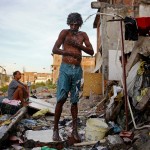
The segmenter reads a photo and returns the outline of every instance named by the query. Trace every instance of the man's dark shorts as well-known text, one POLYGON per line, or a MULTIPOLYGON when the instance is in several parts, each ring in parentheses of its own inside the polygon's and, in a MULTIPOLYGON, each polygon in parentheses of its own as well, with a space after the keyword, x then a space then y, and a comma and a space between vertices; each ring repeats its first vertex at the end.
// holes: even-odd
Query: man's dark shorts
POLYGON ((79 94, 81 82, 82 74, 82 69, 80 65, 74 65, 70 64, 62 63, 60 67, 59 73, 59 77, 57 85, 57 102, 59 102, 61 100, 67 99, 68 97, 69 91, 70 93, 71 103, 77 103, 79 100, 79 94))

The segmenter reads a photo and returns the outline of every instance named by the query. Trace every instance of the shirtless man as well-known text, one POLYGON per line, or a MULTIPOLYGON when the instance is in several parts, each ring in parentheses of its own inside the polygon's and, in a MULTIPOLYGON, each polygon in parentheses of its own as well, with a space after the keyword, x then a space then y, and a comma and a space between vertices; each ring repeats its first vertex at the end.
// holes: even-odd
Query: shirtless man
POLYGON ((82 75, 82 69, 80 64, 82 59, 82 51, 90 55, 93 55, 94 53, 92 46, 89 40, 88 36, 85 32, 79 31, 79 29, 83 23, 81 15, 78 13, 72 13, 70 14, 69 14, 67 19, 67 23, 70 27, 70 29, 65 29, 61 31, 57 40, 53 48, 53 53, 55 54, 62 55, 62 61, 59 72, 59 77, 57 87, 57 102, 55 110, 54 126, 53 135, 53 140, 56 141, 60 141, 62 140, 59 135, 59 131, 58 124, 62 111, 63 104, 65 103, 68 96, 69 91, 71 95, 70 97, 71 99, 71 111, 73 128, 72 131, 72 135, 77 142, 81 142, 81 140, 78 134, 77 128, 77 124, 78 108, 77 104, 79 100, 79 94, 80 86, 82 75), (60 49, 61 45, 64 48, 60 49), (84 42, 85 46, 83 44, 84 42))
POLYGON ((29 103, 25 102, 25 98, 26 100, 29 96, 27 88, 27 86, 18 80, 22 79, 21 78, 21 73, 19 71, 15 71, 13 74, 14 79, 13 79, 9 85, 8 90, 8 99, 13 100, 20 100, 23 106, 25 106, 29 103))

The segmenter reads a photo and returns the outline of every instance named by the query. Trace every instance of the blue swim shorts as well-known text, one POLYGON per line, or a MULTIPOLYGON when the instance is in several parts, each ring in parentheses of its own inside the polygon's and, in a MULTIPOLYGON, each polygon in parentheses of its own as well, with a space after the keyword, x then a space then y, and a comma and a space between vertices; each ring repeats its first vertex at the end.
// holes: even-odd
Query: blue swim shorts
POLYGON ((70 64, 62 63, 60 67, 59 74, 59 76, 57 84, 57 102, 59 102, 61 100, 67 99, 68 97, 69 91, 70 93, 71 103, 77 103, 79 100, 79 94, 81 82, 82 74, 82 69, 80 65, 74 65, 70 64))

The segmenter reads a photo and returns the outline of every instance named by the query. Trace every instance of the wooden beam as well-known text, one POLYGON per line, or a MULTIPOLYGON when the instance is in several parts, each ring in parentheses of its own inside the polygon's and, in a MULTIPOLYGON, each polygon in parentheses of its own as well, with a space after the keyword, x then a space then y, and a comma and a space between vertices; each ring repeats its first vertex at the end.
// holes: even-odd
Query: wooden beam
POLYGON ((91 8, 96 9, 102 8, 101 7, 101 3, 99 2, 91 2, 91 8))
POLYGON ((139 61, 140 57, 139 54, 143 54, 145 56, 146 53, 148 55, 150 52, 150 48, 149 50, 150 44, 150 37, 139 36, 138 42, 137 40, 132 50, 132 52, 128 60, 126 67, 126 73, 128 76, 128 73, 134 64, 139 61))
POLYGON ((0 131, 0 146, 2 143, 2 141, 6 139, 8 135, 8 132, 15 127, 15 126, 23 117, 26 113, 27 111, 27 107, 22 107, 22 108, 18 110, 18 112, 14 115, 12 117, 11 123, 7 126, 5 125, 4 127, 3 125, 0 131))
MULTIPOLYGON (((98 22, 99 24, 100 16, 101 15, 96 15, 93 25, 93 28, 97 28, 98 22)), ((99 11, 98 10, 98 12, 99 12, 99 11)))
POLYGON ((109 4, 109 0, 101 0, 97 1, 91 2, 91 8, 96 9, 98 9, 105 6, 107 4, 109 4))

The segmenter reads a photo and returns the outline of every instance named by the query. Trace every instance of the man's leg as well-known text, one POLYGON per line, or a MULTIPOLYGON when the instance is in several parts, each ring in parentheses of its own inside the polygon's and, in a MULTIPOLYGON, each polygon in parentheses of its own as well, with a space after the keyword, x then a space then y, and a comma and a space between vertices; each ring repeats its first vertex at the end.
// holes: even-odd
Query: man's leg
POLYGON ((29 104, 30 103, 26 100, 29 98, 29 94, 24 88, 23 91, 23 106, 28 106, 29 104))
POLYGON ((13 95, 13 99, 18 100, 20 100, 23 106, 27 106, 29 104, 25 102, 24 99, 24 93, 23 89, 18 87, 15 91, 13 95))
POLYGON ((79 67, 75 67, 75 69, 73 71, 71 90, 71 103, 72 103, 71 107, 71 111, 73 122, 72 120, 73 126, 72 135, 77 142, 81 142, 81 139, 78 133, 77 129, 77 125, 78 109, 78 103, 77 103, 79 100, 79 93, 81 81, 82 73, 82 69, 79 65, 79 67))
POLYGON ((65 100, 60 100, 56 105, 55 110, 54 123, 53 138, 54 141, 62 141, 59 135, 59 130, 58 125, 59 121, 62 111, 63 104, 67 101, 65 100))
POLYGON ((72 135, 75 139, 76 140, 79 142, 81 142, 81 139, 78 134, 77 127, 77 121, 78 111, 78 107, 77 103, 73 103, 71 106, 71 111, 73 122, 72 120, 73 126, 72 135))
POLYGON ((13 99, 23 101, 23 90, 22 89, 18 87, 15 91, 13 95, 13 99))
POLYGON ((63 104, 65 103, 68 97, 68 94, 70 86, 70 82, 69 78, 70 79, 68 74, 67 74, 69 69, 67 65, 65 64, 61 64, 60 68, 58 81, 57 84, 57 99, 58 101, 56 105, 55 111, 54 124, 53 139, 55 141, 61 141, 61 139, 59 135, 59 130, 58 125, 59 121, 62 111, 63 104))
POLYGON ((29 94, 24 88, 23 90, 23 98, 25 99, 29 98, 29 94))

